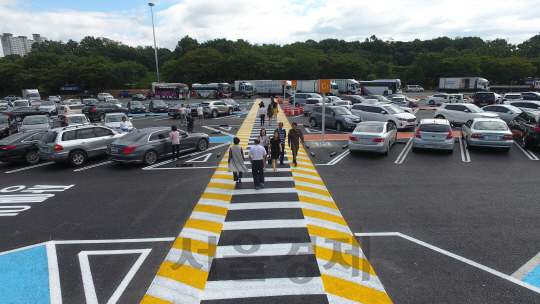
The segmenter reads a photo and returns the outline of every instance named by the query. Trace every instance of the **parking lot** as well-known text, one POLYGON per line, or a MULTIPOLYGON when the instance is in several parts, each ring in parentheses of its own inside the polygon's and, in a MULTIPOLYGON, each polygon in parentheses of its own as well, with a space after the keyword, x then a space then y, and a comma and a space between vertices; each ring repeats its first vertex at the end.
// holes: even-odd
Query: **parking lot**
MULTIPOLYGON (((536 168, 539 164, 540 149, 523 150, 515 144, 508 154, 496 149, 468 149, 456 138, 453 154, 428 151, 412 152, 410 142, 413 130, 400 130, 397 144, 391 148, 389 156, 364 153, 350 153, 347 148, 349 132, 332 130, 324 132, 329 145, 320 145, 321 129, 308 126, 307 116, 288 116, 289 123, 297 122, 307 140, 306 156, 316 169, 352 233, 356 234, 358 242, 393 303, 540 303, 540 279, 525 276, 538 266, 529 262, 540 252, 539 235, 536 168)), ((50 291, 51 297, 66 303, 98 303, 110 301, 114 303, 139 303, 143 298, 172 246, 221 163, 233 139, 248 119, 254 101, 245 101, 235 114, 206 119, 203 127, 196 120, 195 131, 210 134, 208 150, 184 154, 179 161, 164 159, 151 166, 112 163, 105 158, 90 159, 81 167, 44 162, 31 166, 20 163, 1 163, 0 212, 1 217, 0 270, 10 263, 24 264, 32 260, 28 273, 0 273, 0 281, 13 303, 17 303, 17 292, 25 289, 16 283, 47 269, 58 269, 58 276, 50 275, 25 299, 37 299, 50 291)), ((132 116, 135 128, 178 125, 180 120, 161 115, 143 115, 132 116)), ((422 100, 416 118, 433 118, 434 111, 422 100)), ((325 303, 327 299, 305 298, 296 302, 325 303)), ((243 188, 253 189, 252 183, 246 181, 243 188)), ((209 280, 214 280, 220 274, 212 273, 209 280)), ((454 132, 460 132, 460 126, 454 126, 454 132)))

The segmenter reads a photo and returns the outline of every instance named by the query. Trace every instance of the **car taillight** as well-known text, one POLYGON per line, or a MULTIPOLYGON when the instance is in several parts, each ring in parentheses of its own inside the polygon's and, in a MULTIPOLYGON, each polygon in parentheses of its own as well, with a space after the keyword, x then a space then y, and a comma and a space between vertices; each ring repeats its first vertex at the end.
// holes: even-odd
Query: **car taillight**
POLYGON ((135 146, 133 146, 126 148, 123 152, 123 154, 129 154, 132 150, 136 148, 135 146))
POLYGON ((60 145, 55 145, 54 150, 54 151, 58 151, 63 150, 63 147, 60 145))
POLYGON ((376 138, 372 140, 374 141, 372 142, 378 142, 376 143, 383 142, 385 141, 385 138, 376 138))
POLYGON ((513 138, 513 136, 511 135, 505 135, 501 138, 507 140, 512 140, 513 138))
POLYGON ((534 129, 532 130, 536 131, 540 131, 540 127, 534 127, 534 129))
POLYGON ((503 102, 508 100, 505 98, 504 97, 502 101, 503 101, 503 102))
POLYGON ((0 150, 5 151, 7 151, 15 148, 17 146, 15 145, 10 145, 8 146, 2 146, 1 145, 0 150))
POLYGON ((452 129, 450 129, 448 134, 446 138, 446 140, 449 140, 453 138, 453 133, 452 129))
POLYGON ((4 115, 11 115, 11 113, 4 113, 4 115))
POLYGON ((471 137, 474 138, 483 138, 483 135, 481 134, 472 134, 471 137))
POLYGON ((92 112, 92 113, 96 111, 96 109, 92 109, 88 112, 92 112))
POLYGON ((353 141, 357 141, 359 140, 355 137, 349 136, 349 140, 353 141))
POLYGON ((417 128, 416 132, 415 133, 416 138, 422 138, 420 132, 420 128, 417 128))

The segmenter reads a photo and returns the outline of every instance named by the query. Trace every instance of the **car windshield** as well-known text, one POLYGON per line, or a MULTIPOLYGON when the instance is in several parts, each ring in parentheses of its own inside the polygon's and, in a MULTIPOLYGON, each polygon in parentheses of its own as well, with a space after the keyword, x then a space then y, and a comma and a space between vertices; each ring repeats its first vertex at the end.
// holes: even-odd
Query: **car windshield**
POLYGON ((383 106, 383 107, 388 113, 393 114, 404 113, 404 111, 396 107, 391 105, 386 105, 388 106, 383 106))
POLYGON ((26 106, 28 103, 25 101, 15 101, 14 104, 14 106, 26 106))
POLYGON ((153 104, 156 105, 161 105, 159 106, 164 105, 166 104, 162 101, 160 100, 154 100, 153 104))
POLYGON ((450 131, 450 127, 449 125, 439 124, 422 124, 419 126, 419 130, 423 132, 448 132, 450 131))
POLYGON ((148 135, 150 134, 141 132, 142 133, 136 132, 130 132, 120 138, 120 140, 130 142, 136 142, 142 138, 144 137, 148 137, 148 135))
POLYGON ((474 124, 473 128, 477 130, 481 130, 500 131, 504 131, 508 130, 506 123, 499 121, 479 121, 474 124))
POLYGON ((108 115, 105 117, 105 121, 106 123, 113 122, 120 122, 122 121, 122 117, 126 117, 123 115, 108 115))
POLYGON ((333 108, 333 109, 336 114, 343 115, 350 115, 352 114, 348 109, 340 107, 337 107, 333 108))
POLYGON ((480 113, 485 112, 482 109, 475 105, 470 104, 469 103, 468 108, 472 113, 480 113))
POLYGON ((142 106, 142 103, 139 101, 132 101, 131 104, 133 106, 142 106))
POLYGON ((121 104, 120 103, 118 100, 114 99, 110 99, 106 101, 109 103, 117 104, 121 104))
POLYGON ((46 117, 34 116, 27 116, 23 121, 23 125, 31 125, 46 124, 48 121, 46 117))
POLYGON ((41 104, 41 106, 54 106, 54 102, 50 101, 42 101, 41 104))
POLYGON ((86 117, 80 116, 71 116, 73 117, 68 117, 68 122, 71 124, 83 124, 87 122, 85 118, 86 117))
POLYGON ((44 142, 45 143, 52 143, 56 140, 57 134, 55 131, 47 131, 49 132, 45 132, 43 136, 41 137, 40 141, 44 142))
POLYGON ((382 124, 359 124, 354 131, 354 132, 371 133, 382 133, 384 128, 384 125, 382 124))

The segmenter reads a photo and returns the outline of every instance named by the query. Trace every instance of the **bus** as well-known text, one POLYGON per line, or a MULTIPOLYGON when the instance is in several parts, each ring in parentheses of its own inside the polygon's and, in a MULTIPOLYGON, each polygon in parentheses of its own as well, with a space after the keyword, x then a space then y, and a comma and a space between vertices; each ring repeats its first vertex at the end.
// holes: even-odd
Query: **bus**
POLYGON ((155 97, 163 99, 186 99, 189 95, 189 88, 186 84, 180 83, 162 83, 152 82, 152 91, 155 97))
POLYGON ((393 94, 402 94, 402 90, 401 83, 400 79, 377 79, 379 80, 367 81, 360 81, 361 94, 366 95, 380 95, 387 96, 393 94))
POLYGON ((191 96, 199 98, 221 98, 230 96, 230 85, 227 83, 215 83, 203 84, 195 83, 192 85, 191 96))

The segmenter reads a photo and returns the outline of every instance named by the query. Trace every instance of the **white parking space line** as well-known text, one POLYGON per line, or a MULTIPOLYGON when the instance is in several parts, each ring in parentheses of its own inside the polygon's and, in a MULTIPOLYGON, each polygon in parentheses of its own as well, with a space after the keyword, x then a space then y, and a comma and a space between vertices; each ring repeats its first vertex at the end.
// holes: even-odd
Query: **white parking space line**
MULTIPOLYGON (((184 158, 196 155, 222 147, 231 145, 229 144, 231 143, 224 143, 213 147, 211 147, 203 151, 194 152, 186 155, 183 155, 179 158, 184 158)), ((170 159, 165 161, 149 166, 141 168, 143 169, 141 170, 149 170, 156 169, 156 167, 173 162, 175 161, 172 159, 170 159)), ((200 168, 202 167, 198 167, 196 168, 200 168)), ((172 168, 175 169, 177 168, 172 168)))
POLYGON ((112 161, 107 161, 100 163, 96 164, 81 168, 73 170, 74 172, 78 172, 93 168, 108 164, 112 163, 112 161))
POLYGON ((340 161, 345 157, 351 153, 349 152, 351 151, 347 150, 334 158, 334 159, 327 163, 327 165, 334 165, 340 161))
POLYGON ((461 158, 463 162, 470 162, 470 157, 469 152, 467 148, 467 144, 465 140, 464 142, 461 137, 458 137, 460 146, 461 158))
POLYGON ((420 110, 418 109, 417 109, 413 111, 413 114, 415 114, 420 110))
POLYGON ((199 169, 215 169, 219 167, 215 166, 199 167, 195 167, 174 167, 156 168, 150 168, 145 170, 182 170, 199 169))
POLYGON ((221 132, 219 133, 227 135, 233 137, 236 135, 229 133, 223 131, 225 130, 222 130, 214 128, 207 126, 203 126, 201 127, 217 132, 221 132))
POLYGON ((514 273, 511 276, 519 280, 521 280, 528 274, 537 267, 540 263, 540 253, 536 255, 530 260, 521 267, 514 273))
POLYGON ((399 155, 395 162, 397 164, 402 164, 406 157, 412 147, 412 138, 409 139, 409 140, 402 151, 399 155))
POLYGON ((538 157, 529 150, 527 149, 528 150, 523 149, 520 145, 516 144, 516 145, 530 160, 537 161, 539 160, 538 157))
POLYGON ((173 117, 167 117, 163 118, 155 119, 154 121, 169 120, 173 119, 171 118, 173 117))
POLYGON ((7 171, 5 172, 6 174, 18 172, 27 170, 35 168, 53 164, 54 162, 50 161, 52 162, 48 162, 36 165, 26 167, 14 170, 7 171))

